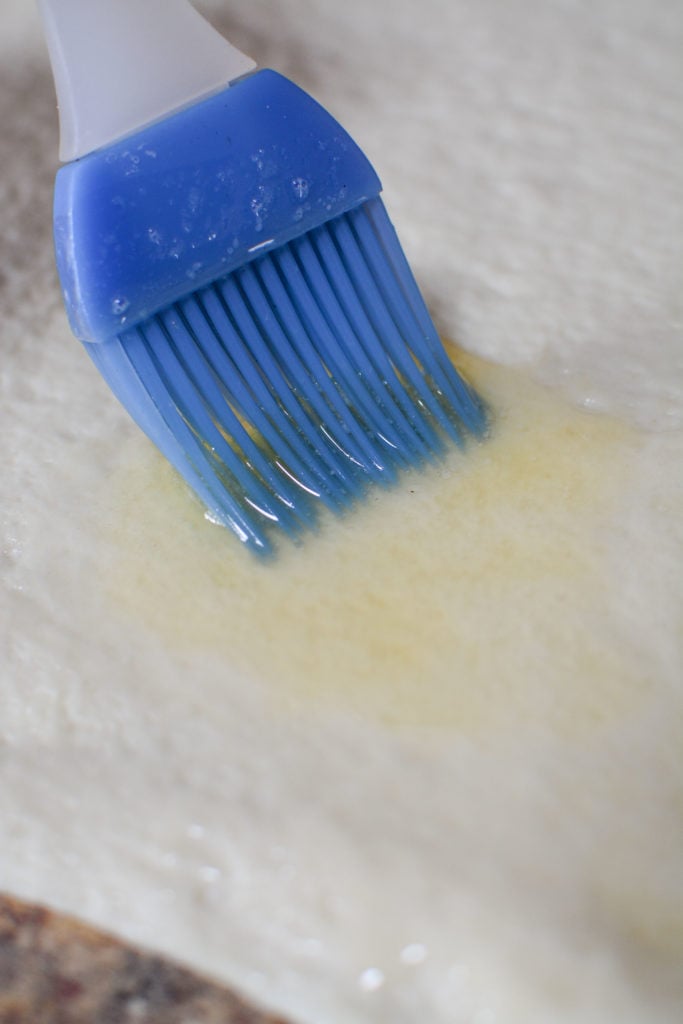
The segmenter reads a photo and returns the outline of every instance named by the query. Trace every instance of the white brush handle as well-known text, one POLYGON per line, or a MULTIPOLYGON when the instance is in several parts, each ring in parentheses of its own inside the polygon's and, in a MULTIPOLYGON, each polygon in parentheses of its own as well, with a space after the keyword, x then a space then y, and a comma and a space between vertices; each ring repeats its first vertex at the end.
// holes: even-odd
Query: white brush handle
POLYGON ((113 142, 139 128, 212 93, 257 66, 213 29, 187 0, 39 0, 54 76, 60 115, 60 159, 67 162, 113 142))

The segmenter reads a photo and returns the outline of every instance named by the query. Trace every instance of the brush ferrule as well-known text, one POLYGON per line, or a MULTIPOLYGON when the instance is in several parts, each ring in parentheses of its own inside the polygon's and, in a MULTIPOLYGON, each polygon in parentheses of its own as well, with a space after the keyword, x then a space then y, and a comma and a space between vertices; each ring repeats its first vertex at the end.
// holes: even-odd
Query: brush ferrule
POLYGON ((55 240, 59 272, 72 330, 83 341, 105 341, 265 253, 352 209, 379 193, 382 185, 366 157, 340 125, 312 98, 278 73, 264 69, 234 84, 230 88, 108 147, 63 167, 58 173, 55 194, 55 240))

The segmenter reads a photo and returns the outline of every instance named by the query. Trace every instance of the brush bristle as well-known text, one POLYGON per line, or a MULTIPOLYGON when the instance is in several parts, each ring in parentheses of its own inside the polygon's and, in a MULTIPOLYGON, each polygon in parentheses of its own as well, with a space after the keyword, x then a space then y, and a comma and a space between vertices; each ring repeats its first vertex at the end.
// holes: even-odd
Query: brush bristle
POLYGON ((170 307, 111 342, 89 347, 96 363, 132 415, 197 492, 212 518, 231 527, 246 544, 267 553, 277 527, 293 537, 315 523, 318 505, 342 512, 373 483, 391 484, 400 471, 438 456, 449 439, 460 444, 465 431, 479 436, 486 427, 482 403, 452 366, 439 340, 381 201, 377 198, 268 253, 170 307))

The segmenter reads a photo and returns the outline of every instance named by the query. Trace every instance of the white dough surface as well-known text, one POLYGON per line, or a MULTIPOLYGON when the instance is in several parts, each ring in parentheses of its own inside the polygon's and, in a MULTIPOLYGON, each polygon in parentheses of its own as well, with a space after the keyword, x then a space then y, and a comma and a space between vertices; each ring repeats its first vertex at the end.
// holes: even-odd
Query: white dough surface
POLYGON ((197 6, 245 52, 295 79, 333 112, 367 152, 383 179, 387 205, 443 337, 502 368, 478 371, 502 410, 495 438, 453 469, 463 475, 459 491, 445 472, 376 501, 266 571, 252 570, 233 540, 212 525, 120 408, 67 328, 53 263, 50 196, 59 147, 53 89, 36 11, 26 0, 2 0, 0 39, 0 889, 68 911, 235 986, 301 1024, 676 1024, 683 1019, 683 493, 683 5, 677 0, 198 0, 197 6))

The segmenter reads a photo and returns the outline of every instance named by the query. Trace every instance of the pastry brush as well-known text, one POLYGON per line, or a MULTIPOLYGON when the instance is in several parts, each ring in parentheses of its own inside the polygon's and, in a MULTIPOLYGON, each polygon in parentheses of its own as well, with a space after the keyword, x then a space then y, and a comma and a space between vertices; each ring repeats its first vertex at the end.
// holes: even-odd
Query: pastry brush
POLYGON ((486 430, 483 403, 449 362, 382 202, 380 181, 365 155, 331 115, 300 88, 273 70, 261 69, 214 30, 186 0, 39 0, 55 79, 60 115, 62 167, 55 178, 54 229, 57 264, 70 325, 119 400, 197 494, 211 520, 226 526, 256 552, 269 553, 279 532, 296 538, 316 523, 320 506, 342 513, 374 484, 391 484, 402 471, 437 457, 448 444, 486 430))

